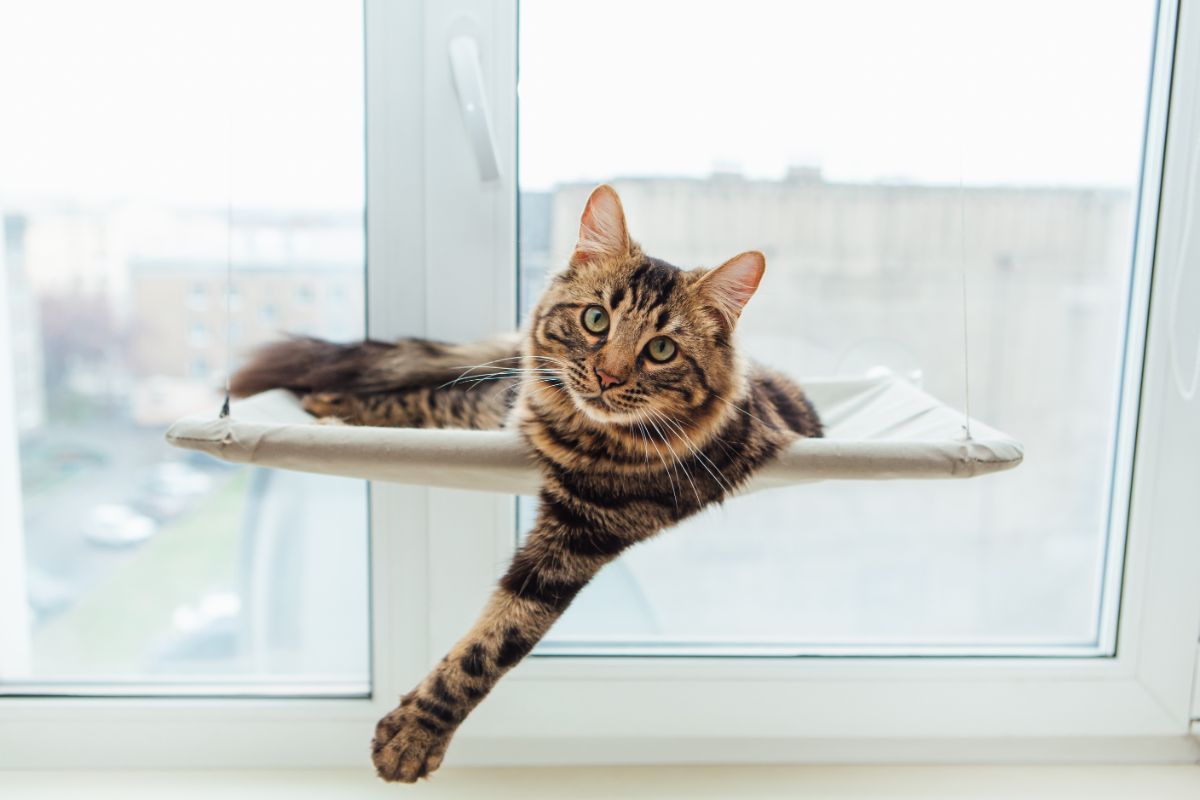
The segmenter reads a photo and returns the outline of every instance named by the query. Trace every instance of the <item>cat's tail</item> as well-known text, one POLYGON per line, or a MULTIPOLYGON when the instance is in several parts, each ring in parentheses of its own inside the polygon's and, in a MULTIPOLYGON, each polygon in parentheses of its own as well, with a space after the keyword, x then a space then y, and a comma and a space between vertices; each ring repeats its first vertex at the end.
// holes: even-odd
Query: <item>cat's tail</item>
POLYGON ((519 366, 519 340, 513 336, 460 345, 417 338, 405 338, 393 343, 371 340, 341 344, 310 337, 293 336, 258 348, 246 363, 230 379, 230 391, 235 396, 242 397, 277 388, 287 389, 301 395, 319 392, 368 393, 437 386, 462 378, 498 372, 505 368, 519 366))

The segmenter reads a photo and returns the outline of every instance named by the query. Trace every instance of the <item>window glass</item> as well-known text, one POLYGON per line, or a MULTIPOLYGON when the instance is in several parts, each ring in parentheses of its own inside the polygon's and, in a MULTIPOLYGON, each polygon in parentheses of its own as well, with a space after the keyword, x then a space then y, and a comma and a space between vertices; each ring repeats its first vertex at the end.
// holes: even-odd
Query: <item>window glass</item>
POLYGON ((217 415, 225 376, 249 348, 287 331, 350 339, 364 334, 362 9, 357 2, 254 0, 193 6, 124 0, 107 3, 6 3, 0 28, 0 93, 5 109, 0 149, 0 276, 0 427, 0 557, 0 596, 0 687, 80 684, 100 692, 118 684, 185 693, 195 686, 238 692, 361 694, 368 691, 367 549, 366 487, 358 481, 235 467, 165 445, 164 428, 183 414, 217 415))
MULTIPOLYGON (((739 325, 745 352, 796 376, 858 376, 885 369, 961 409, 964 397, 963 270, 966 274, 972 413, 1025 442, 1027 461, 1013 472, 965 482, 829 482, 737 498, 625 554, 581 594, 538 652, 859 653, 1106 653, 1101 626, 1117 609, 1102 603, 1109 534, 1113 465, 1137 193, 1155 14, 1155 3, 1017 2, 990 5, 947 2, 614 2, 587 4, 524 0, 520 20, 520 169, 522 302, 527 309, 550 271, 566 263, 589 189, 604 180, 620 191, 632 232, 648 252, 683 267, 712 266, 748 248, 766 252, 767 276, 739 325)), ((523 524, 531 521, 531 501, 523 501, 523 524)))

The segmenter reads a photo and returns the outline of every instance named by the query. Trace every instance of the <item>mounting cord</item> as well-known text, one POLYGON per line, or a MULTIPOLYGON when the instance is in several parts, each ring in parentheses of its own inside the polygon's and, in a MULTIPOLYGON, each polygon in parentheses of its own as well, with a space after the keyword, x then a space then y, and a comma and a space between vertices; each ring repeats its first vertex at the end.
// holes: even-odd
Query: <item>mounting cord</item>
POLYGON ((225 363, 224 400, 219 414, 219 418, 227 418, 230 413, 232 361, 232 292, 233 286, 232 247, 233 213, 232 197, 231 193, 227 200, 226 264, 225 287, 225 333, 224 337, 225 363))
POLYGON ((963 429, 966 440, 971 439, 970 423, 971 425, 969 378, 968 292, 966 262, 966 232, 965 191, 962 173, 960 166, 959 185, 960 223, 960 268, 961 290, 963 367, 964 383, 964 420, 963 429))
POLYGON ((959 29, 960 27, 958 62, 956 71, 960 79, 958 126, 958 189, 960 212, 960 232, 959 265, 961 290, 964 414, 963 433, 966 440, 971 440, 971 429, 969 371, 968 291, 966 257, 966 220, 964 175, 965 149, 965 129, 960 99, 967 97, 967 80, 964 55, 966 24, 962 21, 960 8, 959 29))
MULTIPOLYGON (((232 93, 234 85, 232 59, 227 58, 227 87, 226 164, 227 170, 226 181, 227 185, 226 200, 226 262, 225 287, 224 384, 224 398, 219 414, 219 418, 227 418, 230 414, 232 359, 232 306, 233 272, 232 258, 233 246, 233 224, 234 220, 233 207, 233 116, 232 93)), ((230 18, 228 29, 227 55, 231 55, 234 44, 233 22, 230 18)))

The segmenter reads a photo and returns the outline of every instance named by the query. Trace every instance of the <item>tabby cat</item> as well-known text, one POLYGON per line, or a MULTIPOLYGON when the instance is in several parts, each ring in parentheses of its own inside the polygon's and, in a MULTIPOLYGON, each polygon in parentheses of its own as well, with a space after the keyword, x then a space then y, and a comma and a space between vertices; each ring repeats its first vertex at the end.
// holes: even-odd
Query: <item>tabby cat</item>
POLYGON ((299 394, 310 413, 358 425, 422 427, 514 428, 534 452, 542 477, 537 521, 472 629, 376 727, 372 758, 381 778, 412 783, 437 768, 457 727, 501 677, 529 652, 592 577, 622 551, 722 499, 794 438, 822 436, 821 423, 801 389, 784 376, 741 358, 731 338, 740 313, 757 288, 766 264, 760 252, 746 252, 713 269, 683 270, 645 254, 629 236, 619 198, 612 188, 602 185, 592 192, 582 216, 579 238, 566 270, 555 276, 531 314, 522 338, 458 346, 418 339, 339 345, 312 339, 292 339, 263 348, 233 380, 234 394, 246 395, 281 386, 299 394))

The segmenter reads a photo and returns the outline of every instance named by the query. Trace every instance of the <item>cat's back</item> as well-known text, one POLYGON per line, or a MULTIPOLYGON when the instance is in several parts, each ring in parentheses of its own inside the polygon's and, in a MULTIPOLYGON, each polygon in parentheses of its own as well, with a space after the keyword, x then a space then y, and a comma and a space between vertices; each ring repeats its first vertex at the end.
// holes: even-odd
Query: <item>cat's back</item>
POLYGON ((773 368, 752 361, 747 372, 752 403, 759 411, 767 411, 769 418, 763 416, 763 421, 781 424, 794 433, 807 438, 819 438, 824 436, 823 425, 815 408, 800 384, 785 374, 773 368))

